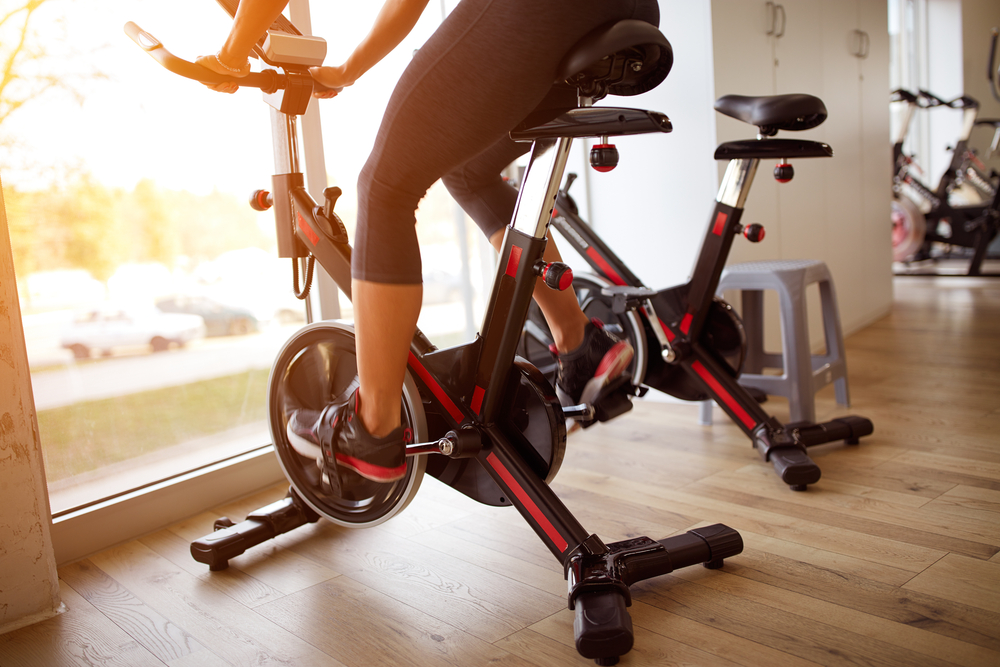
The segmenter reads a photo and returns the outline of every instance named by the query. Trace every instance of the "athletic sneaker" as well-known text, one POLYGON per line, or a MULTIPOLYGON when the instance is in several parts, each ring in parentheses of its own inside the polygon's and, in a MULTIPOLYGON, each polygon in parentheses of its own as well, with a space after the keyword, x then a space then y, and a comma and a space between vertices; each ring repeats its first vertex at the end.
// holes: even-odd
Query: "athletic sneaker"
POLYGON ((603 323, 594 318, 585 328, 583 343, 576 349, 560 355, 554 346, 549 347, 558 360, 558 373, 556 391, 561 404, 567 406, 582 404, 595 405, 603 396, 603 391, 626 370, 634 355, 634 349, 627 340, 622 340, 604 329, 603 323))
POLYGON ((366 430, 357 413, 358 394, 356 389, 347 402, 339 406, 330 405, 321 411, 301 409, 294 412, 288 422, 286 429, 287 436, 294 446, 298 443, 304 444, 306 449, 317 446, 322 450, 325 467, 330 486, 337 490, 342 479, 337 470, 350 470, 367 479, 377 482, 391 482, 406 476, 405 446, 409 438, 409 430, 400 426, 385 437, 374 437, 366 430))

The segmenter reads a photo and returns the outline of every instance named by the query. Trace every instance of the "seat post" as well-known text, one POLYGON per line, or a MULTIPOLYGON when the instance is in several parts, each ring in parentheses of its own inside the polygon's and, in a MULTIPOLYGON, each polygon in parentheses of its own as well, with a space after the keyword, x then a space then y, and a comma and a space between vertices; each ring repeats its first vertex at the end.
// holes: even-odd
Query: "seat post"
POLYGON ((562 137, 560 138, 538 138, 533 143, 528 166, 520 188, 514 215, 511 225, 514 229, 538 239, 544 238, 551 215, 559 185, 565 168, 572 143, 572 138, 562 137))
POLYGON ((717 202, 738 209, 744 208, 745 202, 754 178, 760 159, 756 158, 739 158, 730 160, 717 196, 717 202))

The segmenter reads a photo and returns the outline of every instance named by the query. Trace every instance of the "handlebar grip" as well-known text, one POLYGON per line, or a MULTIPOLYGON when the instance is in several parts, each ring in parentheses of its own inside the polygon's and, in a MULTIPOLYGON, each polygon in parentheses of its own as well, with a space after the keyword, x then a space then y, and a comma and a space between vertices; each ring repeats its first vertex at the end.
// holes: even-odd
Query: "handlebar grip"
POLYGON ((175 74, 206 84, 235 83, 240 86, 255 87, 269 93, 285 87, 285 77, 270 69, 255 73, 252 72, 245 77, 235 77, 219 74, 201 66, 178 57, 169 52, 159 40, 130 20, 124 27, 125 33, 141 48, 166 69, 175 74))
MULTIPOLYGON (((137 45, 145 51, 167 70, 173 73, 205 84, 234 83, 242 87, 254 87, 270 94, 287 86, 287 76, 279 73, 272 69, 265 69, 260 72, 252 72, 244 77, 234 77, 217 73, 178 57, 169 52, 157 38, 142 29, 132 21, 125 23, 124 31, 137 45)), ((329 88, 314 80, 312 90, 320 92, 334 90, 340 92, 341 88, 329 88)))

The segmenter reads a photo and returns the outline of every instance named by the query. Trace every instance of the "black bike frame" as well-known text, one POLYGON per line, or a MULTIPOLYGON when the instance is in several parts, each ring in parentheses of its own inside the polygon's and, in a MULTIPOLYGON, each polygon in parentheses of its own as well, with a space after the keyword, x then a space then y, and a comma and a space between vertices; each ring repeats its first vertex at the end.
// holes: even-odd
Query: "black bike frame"
MULTIPOLYGON (((519 341, 542 259, 552 208, 572 142, 572 137, 534 139, 524 183, 519 192, 514 220, 507 230, 480 336, 471 343, 447 350, 437 350, 419 329, 411 344, 408 366, 419 387, 454 431, 475 423, 488 435, 489 444, 475 456, 497 488, 492 490, 456 488, 488 504, 513 504, 550 550, 566 566, 590 536, 547 485, 520 453, 525 448, 497 424, 519 341), (455 368, 473 369, 456 377, 455 368), (450 373, 438 373, 438 367, 447 367, 450 373), (455 358, 463 358, 466 363, 454 363, 455 358)), ((274 205, 279 238, 294 238, 296 244, 284 243, 286 257, 312 254, 350 299, 350 270, 351 248, 337 221, 331 221, 305 189, 298 159, 296 118, 272 109, 276 169, 274 205), (286 191, 290 197, 277 196, 286 191)), ((444 479, 453 477, 466 461, 456 460, 453 465, 427 471, 444 479)), ((635 127, 630 133, 664 131, 650 120, 644 127, 635 127)), ((607 109, 592 109, 595 118, 607 113, 607 109)))

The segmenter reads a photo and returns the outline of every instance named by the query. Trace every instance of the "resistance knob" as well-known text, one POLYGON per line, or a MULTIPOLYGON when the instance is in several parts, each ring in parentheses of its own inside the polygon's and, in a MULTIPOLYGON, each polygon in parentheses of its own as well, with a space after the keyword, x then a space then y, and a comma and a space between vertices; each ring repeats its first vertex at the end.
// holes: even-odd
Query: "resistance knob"
POLYGON ((571 267, 564 263, 558 262, 545 263, 544 261, 539 261, 534 267, 536 275, 542 278, 546 285, 551 288, 563 291, 570 287, 573 281, 573 275, 571 267))
POLYGON ((593 168, 600 172, 608 172, 614 169, 617 165, 619 161, 619 154, 615 144, 602 143, 593 145, 590 152, 590 163, 593 168))
POLYGON ((253 209, 261 212, 270 209, 273 204, 273 199, 270 192, 260 189, 254 191, 251 195, 250 200, 250 204, 253 209))
POLYGON ((786 183, 792 180, 794 175, 794 170, 791 164, 785 162, 781 162, 774 168, 774 178, 781 183, 786 183))
POLYGON ((765 229, 760 223, 754 223, 743 227, 742 233, 747 240, 754 243, 761 241, 765 235, 765 229))

